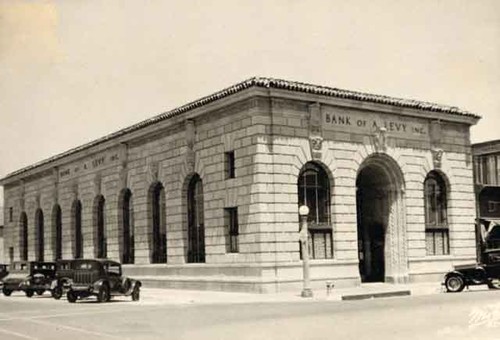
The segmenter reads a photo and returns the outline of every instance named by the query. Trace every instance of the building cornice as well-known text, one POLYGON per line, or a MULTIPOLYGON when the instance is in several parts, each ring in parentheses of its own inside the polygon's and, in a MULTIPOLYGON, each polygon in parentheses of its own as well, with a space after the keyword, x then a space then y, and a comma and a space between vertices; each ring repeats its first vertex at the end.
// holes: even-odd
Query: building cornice
POLYGON ((472 151, 474 156, 477 156, 491 154, 499 153, 500 155, 500 139, 496 139, 498 140, 494 140, 478 143, 472 144, 472 151))
POLYGON ((470 125, 476 124, 481 117, 468 111, 462 110, 456 107, 409 99, 404 99, 366 93, 279 79, 264 77, 254 77, 179 107, 92 141, 11 173, 0 180, 0 185, 4 185, 20 178, 50 170, 55 167, 122 143, 124 143, 144 135, 153 130, 160 130, 180 120, 194 117, 219 107, 256 95, 263 95, 326 103, 334 105, 344 106, 424 118, 452 121, 470 125))

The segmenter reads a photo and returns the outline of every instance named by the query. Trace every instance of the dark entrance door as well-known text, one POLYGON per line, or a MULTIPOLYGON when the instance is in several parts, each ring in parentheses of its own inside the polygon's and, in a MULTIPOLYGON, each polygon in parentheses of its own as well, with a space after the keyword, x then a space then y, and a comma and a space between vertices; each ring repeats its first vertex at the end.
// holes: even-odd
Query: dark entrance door
POLYGON ((369 165, 360 172, 357 179, 357 205, 358 239, 359 269, 362 282, 383 282, 385 279, 385 242, 389 210, 388 207, 388 190, 389 184, 388 177, 382 169, 375 165, 369 165))

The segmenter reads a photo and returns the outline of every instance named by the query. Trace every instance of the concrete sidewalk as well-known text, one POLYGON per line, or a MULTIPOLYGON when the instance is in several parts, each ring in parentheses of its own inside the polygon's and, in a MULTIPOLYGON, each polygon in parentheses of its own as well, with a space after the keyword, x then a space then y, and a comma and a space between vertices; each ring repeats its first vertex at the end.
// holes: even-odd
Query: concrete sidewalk
POLYGON ((301 298, 300 291, 268 294, 208 291, 151 288, 142 288, 141 295, 141 303, 150 305, 159 304, 173 304, 177 305, 186 304, 223 304, 246 303, 287 302, 333 301, 348 300, 353 300, 400 296, 413 296, 439 294, 444 292, 440 282, 406 284, 398 285, 381 283, 369 284, 364 284, 358 287, 342 288, 333 288, 328 295, 326 289, 320 290, 313 290, 314 297, 310 298, 301 298))

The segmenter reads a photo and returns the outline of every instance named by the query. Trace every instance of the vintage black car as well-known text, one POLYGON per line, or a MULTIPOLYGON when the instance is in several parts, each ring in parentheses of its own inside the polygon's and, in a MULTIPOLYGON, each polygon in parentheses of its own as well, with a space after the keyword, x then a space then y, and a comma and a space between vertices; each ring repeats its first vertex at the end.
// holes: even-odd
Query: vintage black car
POLYGON ((122 276, 122 271, 121 264, 117 262, 105 259, 80 259, 71 261, 71 267, 73 271, 73 276, 67 294, 67 299, 70 303, 74 303, 78 299, 83 299, 92 296, 96 296, 99 302, 106 302, 110 300, 112 296, 117 296, 121 295, 130 296, 134 302, 140 299, 140 292, 141 282, 127 277, 122 276))
POLYGON ((73 279, 73 275, 74 271, 72 267, 73 260, 56 260, 56 271, 54 280, 52 282, 51 287, 52 295, 55 299, 59 299, 66 293, 70 286, 73 279))
POLYGON ((3 282, 2 291, 5 296, 10 296, 13 291, 24 291, 27 297, 32 297, 34 294, 41 295, 47 290, 51 290, 51 284, 55 276, 55 263, 51 262, 36 262, 20 261, 11 263, 9 274, 1 281, 3 282))
POLYGON ((482 260, 479 263, 467 265, 461 265, 455 266, 453 270, 447 273, 445 276, 444 284, 448 292, 461 292, 466 286, 475 285, 481 285, 486 284, 491 289, 500 289, 500 249, 488 249, 483 252, 482 260))
POLYGON ((479 241, 479 261, 476 263, 455 266, 453 270, 449 272, 445 275, 443 284, 448 292, 460 292, 466 287, 473 285, 481 285, 486 284, 491 289, 500 289, 500 221, 484 219, 478 219, 476 225, 476 229, 479 241))

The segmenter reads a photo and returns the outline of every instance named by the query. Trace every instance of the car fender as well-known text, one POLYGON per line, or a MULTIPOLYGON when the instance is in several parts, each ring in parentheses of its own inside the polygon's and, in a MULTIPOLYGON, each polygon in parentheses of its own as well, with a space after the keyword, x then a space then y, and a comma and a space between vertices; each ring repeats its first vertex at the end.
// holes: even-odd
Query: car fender
POLYGON ((488 279, 488 275, 484 267, 482 266, 477 266, 477 267, 474 272, 475 274, 479 274, 479 276, 475 275, 469 279, 474 283, 477 284, 487 283, 486 282, 488 279))
POLYGON ((445 274, 445 280, 449 277, 454 275, 459 276, 464 279, 465 277, 463 273, 459 271, 455 270, 452 270, 445 274))
POLYGON ((134 279, 129 279, 131 284, 129 288, 125 294, 126 295, 131 295, 135 288, 137 287, 141 287, 142 285, 143 284, 139 281, 134 279))
POLYGON ((60 288, 72 286, 71 285, 73 281, 69 278, 65 277, 62 278, 54 279, 51 281, 51 290, 55 289, 57 287, 62 287, 60 288))
POLYGON ((109 282, 107 280, 101 279, 95 282, 94 281, 93 287, 95 292, 99 291, 100 287, 104 286, 102 285, 107 285, 109 288, 109 282))

